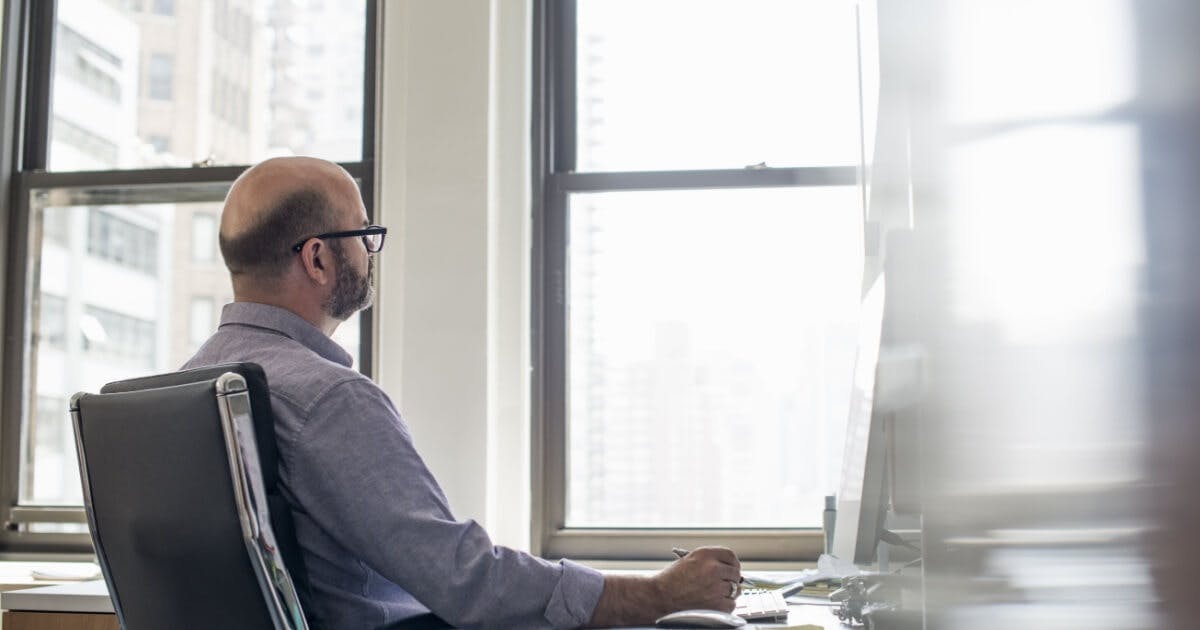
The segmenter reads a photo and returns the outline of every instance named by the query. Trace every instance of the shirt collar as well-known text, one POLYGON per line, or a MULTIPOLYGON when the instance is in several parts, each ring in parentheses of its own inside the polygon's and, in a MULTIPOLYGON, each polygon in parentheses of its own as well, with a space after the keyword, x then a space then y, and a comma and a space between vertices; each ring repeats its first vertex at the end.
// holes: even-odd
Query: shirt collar
POLYGON ((247 325, 276 331, 300 343, 324 358, 350 368, 353 360, 349 353, 313 325, 290 310, 275 306, 250 302, 234 302, 224 306, 221 318, 220 326, 235 325, 247 325))

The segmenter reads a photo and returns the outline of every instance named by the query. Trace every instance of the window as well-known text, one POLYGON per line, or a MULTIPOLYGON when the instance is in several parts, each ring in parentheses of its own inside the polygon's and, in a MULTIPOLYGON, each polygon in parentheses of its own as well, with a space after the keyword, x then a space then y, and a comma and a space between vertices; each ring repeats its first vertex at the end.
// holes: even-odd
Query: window
POLYGON ((89 214, 89 224, 87 252, 97 258, 115 263, 119 265, 151 275, 156 275, 159 266, 158 259, 158 233, 156 228, 149 228, 113 215, 109 211, 93 208, 89 214))
POLYGON ((73 451, 74 437, 70 422, 67 399, 51 396, 38 395, 33 420, 31 424, 29 442, 32 447, 31 459, 35 467, 32 474, 25 476, 22 485, 22 496, 31 501, 49 505, 63 505, 78 504, 81 500, 81 487, 79 479, 78 464, 73 451))
MULTIPOLYGON (((50 2, 22 0, 0 42, 3 58, 24 60, 23 74, 2 75, 0 98, 11 116, 0 123, 22 150, 0 154, 2 195, 18 201, 3 216, 13 244, 4 259, 5 293, 4 393, 0 398, 0 502, 0 551, 87 552, 91 550, 79 497, 73 438, 67 419, 67 401, 78 391, 95 391, 110 381, 177 369, 215 328, 220 307, 232 299, 232 290, 215 243, 222 202, 230 185, 247 165, 277 154, 304 154, 340 161, 362 186, 368 210, 372 214, 375 1, 330 0, 315 8, 280 2, 50 2), (228 36, 262 55, 226 55, 235 46, 210 46, 215 24, 228 25, 228 36), (290 32, 338 54, 313 57, 305 49, 273 45, 290 32), (309 85, 327 85, 336 90, 318 102, 303 98, 309 85), (222 77, 222 111, 215 112, 214 77, 222 77), (162 15, 170 13, 170 37, 164 37, 162 15), (192 166, 213 155, 213 166, 192 166)), ((340 327, 337 339, 365 372, 371 365, 370 311, 340 327)))
POLYGON ((57 34, 60 39, 57 73, 77 83, 96 95, 113 102, 119 102, 121 98, 120 72, 123 64, 122 60, 101 46, 89 40, 68 26, 60 25, 57 34))
POLYGON ((836 489, 853 362, 864 255, 862 192, 857 175, 862 153, 856 8, 853 3, 834 1, 579 0, 538 4, 535 62, 538 138, 535 150, 537 314, 535 366, 544 490, 536 499, 538 551, 551 557, 658 558, 675 544, 724 542, 746 559, 813 558, 820 549, 823 497, 836 489))
POLYGON ((170 150, 170 138, 163 135, 153 134, 148 137, 148 143, 153 148, 156 153, 168 153, 170 150))
POLYGON ((211 297, 194 297, 191 302, 190 313, 189 342, 194 349, 198 349, 215 330, 214 313, 214 303, 211 297))
POLYGON ((45 241, 59 244, 64 246, 69 244, 72 217, 70 213, 61 211, 49 211, 42 214, 42 236, 45 241))
POLYGON ((43 292, 40 297, 38 316, 37 320, 38 328, 34 335, 41 347, 61 349, 65 347, 66 337, 66 300, 62 297, 43 292))
POLYGON ((138 317, 91 305, 85 305, 79 328, 84 352, 109 357, 116 361, 133 363, 139 367, 151 368, 155 366, 156 341, 157 331, 154 322, 145 320, 138 317))
POLYGON ((210 263, 214 261, 217 244, 217 220, 215 215, 207 213, 197 213, 192 216, 191 243, 192 261, 196 263, 210 263))
MULTIPOLYGON (((98 168, 113 167, 117 165, 119 153, 119 148, 116 143, 102 136, 100 130, 89 130, 80 125, 56 116, 51 130, 52 142, 61 143, 64 149, 69 148, 75 155, 70 161, 77 164, 87 164, 98 168)), ((60 155, 67 151, 59 150, 60 155)))
POLYGON ((174 71, 174 65, 173 58, 169 55, 155 53, 150 56, 148 74, 149 72, 148 83, 149 98, 154 100, 167 101, 172 100, 174 71))

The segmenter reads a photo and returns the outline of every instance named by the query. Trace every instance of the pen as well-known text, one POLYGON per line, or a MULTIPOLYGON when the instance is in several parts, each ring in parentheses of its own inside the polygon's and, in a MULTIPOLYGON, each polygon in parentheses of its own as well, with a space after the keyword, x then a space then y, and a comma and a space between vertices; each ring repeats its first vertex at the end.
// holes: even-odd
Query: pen
MULTIPOLYGON (((678 558, 682 558, 688 554, 689 550, 676 547, 672 549, 672 553, 678 558)), ((754 584, 748 580, 743 576, 739 576, 739 584, 746 587, 754 587, 754 584)))

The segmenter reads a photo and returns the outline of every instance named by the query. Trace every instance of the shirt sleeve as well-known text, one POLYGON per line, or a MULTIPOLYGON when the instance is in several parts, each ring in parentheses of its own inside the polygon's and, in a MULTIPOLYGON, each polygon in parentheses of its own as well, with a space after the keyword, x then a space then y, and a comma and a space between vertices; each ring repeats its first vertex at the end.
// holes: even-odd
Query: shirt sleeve
POLYGON ((312 406, 293 453, 292 474, 313 504, 304 507, 316 522, 370 567, 408 592, 437 615, 457 627, 571 628, 588 623, 603 589, 603 577, 594 570, 566 560, 554 563, 492 543, 486 531, 473 520, 455 520, 443 493, 416 450, 406 426, 388 397, 373 383, 365 379, 338 384, 312 406))

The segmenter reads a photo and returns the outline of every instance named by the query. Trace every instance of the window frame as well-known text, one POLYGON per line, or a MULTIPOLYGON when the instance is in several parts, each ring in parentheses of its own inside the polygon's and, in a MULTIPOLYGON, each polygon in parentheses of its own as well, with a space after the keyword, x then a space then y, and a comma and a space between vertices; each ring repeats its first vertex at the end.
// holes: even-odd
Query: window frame
MULTIPOLYGON (((35 524, 87 523, 84 507, 23 504, 19 501, 22 458, 22 421, 37 403, 25 398, 29 375, 30 279, 29 256, 33 235, 31 195, 36 191, 109 193, 120 203, 174 203, 223 200, 224 192, 249 165, 209 166, 199 163, 191 167, 88 171, 47 172, 57 1, 21 0, 4 3, 0 55, 0 195, 0 225, 7 226, 6 237, 0 239, 0 258, 6 262, 0 273, 5 286, 0 301, 4 335, 0 336, 0 364, 6 377, 0 386, 0 554, 55 553, 75 557, 94 553, 89 534, 30 532, 25 526, 35 524)), ((375 184, 378 11, 378 0, 362 0, 365 6, 362 139, 359 161, 340 163, 358 181, 369 219, 375 216, 375 184)), ((370 378, 375 369, 373 308, 360 313, 360 370, 370 378)))
POLYGON ((548 558, 568 557, 598 560, 668 560, 670 548, 720 544, 736 549, 742 561, 812 561, 824 550, 824 536, 820 528, 567 528, 566 524, 569 321, 566 302, 568 203, 572 193, 591 192, 830 186, 861 186, 862 166, 831 166, 623 172, 577 172, 575 130, 576 0, 535 0, 532 51, 532 236, 533 240, 531 329, 532 353, 531 483, 532 513, 531 541, 533 552, 548 558))

